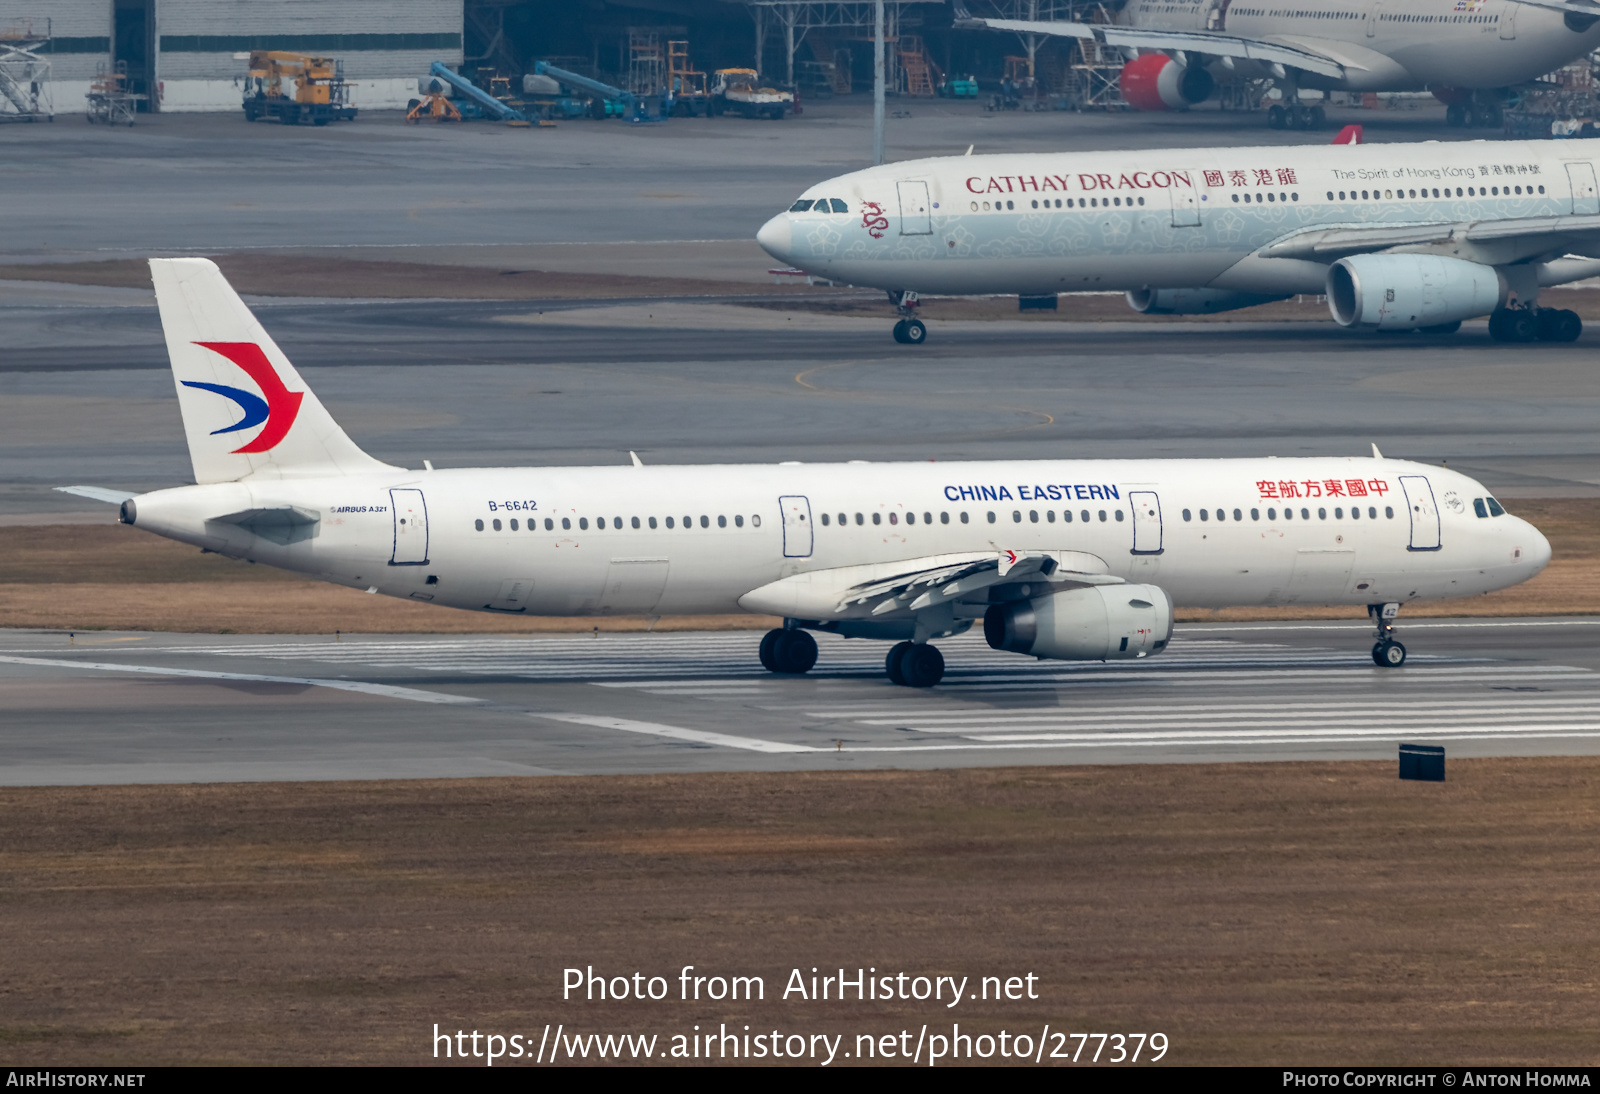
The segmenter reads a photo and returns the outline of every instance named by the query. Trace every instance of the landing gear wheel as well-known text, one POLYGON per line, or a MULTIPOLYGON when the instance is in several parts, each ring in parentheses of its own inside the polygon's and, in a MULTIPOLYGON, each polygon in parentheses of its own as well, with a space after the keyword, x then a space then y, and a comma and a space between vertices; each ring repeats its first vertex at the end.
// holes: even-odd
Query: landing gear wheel
POLYGON ((1490 315, 1489 332, 1493 339, 1504 342, 1523 343, 1535 341, 1538 334, 1538 323, 1536 315, 1530 309, 1518 308, 1500 308, 1490 315))
POLYGON ((1294 131, 1306 128, 1306 115, 1304 109, 1298 105, 1286 108, 1285 124, 1288 130, 1294 131))
POLYGON ((902 319, 896 323, 893 329, 893 337, 896 342, 902 344, 906 344, 908 340, 906 335, 907 321, 902 319))
POLYGON ((912 642, 902 641, 893 646, 887 654, 885 664, 885 671, 890 681, 894 684, 904 686, 907 682, 902 669, 903 660, 907 652, 915 647, 912 642))
POLYGON ((1286 110, 1281 105, 1272 105, 1267 112, 1267 124, 1270 129, 1282 130, 1286 128, 1288 117, 1286 110))
POLYGON ((1326 112, 1322 106, 1318 105, 1310 108, 1308 114, 1308 123, 1307 128, 1315 130, 1319 130, 1324 129, 1327 123, 1326 112))
POLYGON ((1447 125, 1454 128, 1465 128, 1469 123, 1469 116, 1466 108, 1458 103, 1447 106, 1446 117, 1447 125))
POLYGON ((926 644, 915 644, 904 654, 901 663, 901 673, 907 686, 919 688, 933 687, 941 680, 945 668, 943 656, 937 648, 926 644))
POLYGON ((918 319, 904 320, 904 335, 903 340, 905 344, 914 345, 920 345, 925 342, 927 335, 926 326, 918 319))
POLYGON ((802 630, 772 630, 763 638, 759 653, 763 666, 776 673, 790 675, 804 674, 816 664, 818 650, 815 641, 809 633, 802 630))
POLYGON ((1537 317, 1537 336, 1540 341, 1570 343, 1578 338, 1582 330, 1582 321, 1576 312, 1564 309, 1541 309, 1537 317))
POLYGON ((1400 642, 1386 638, 1376 643, 1372 650, 1372 660, 1380 667, 1396 668, 1402 666, 1406 659, 1406 649, 1400 642))

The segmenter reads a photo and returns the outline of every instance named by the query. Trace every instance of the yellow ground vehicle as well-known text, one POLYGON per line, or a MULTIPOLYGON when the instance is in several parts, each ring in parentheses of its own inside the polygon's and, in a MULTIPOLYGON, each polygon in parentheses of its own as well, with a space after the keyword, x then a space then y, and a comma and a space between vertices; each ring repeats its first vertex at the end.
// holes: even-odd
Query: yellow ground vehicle
POLYGON ((343 76, 342 61, 290 52, 258 50, 251 52, 243 108, 248 122, 271 116, 286 124, 308 123, 320 126, 334 120, 354 120, 358 110, 349 105, 349 91, 343 76))
POLYGON ((749 118, 764 117, 780 120, 794 109, 794 95, 790 92, 759 86, 760 75, 753 69, 730 68, 716 70, 708 101, 708 112, 714 116, 729 112, 735 112, 749 118))

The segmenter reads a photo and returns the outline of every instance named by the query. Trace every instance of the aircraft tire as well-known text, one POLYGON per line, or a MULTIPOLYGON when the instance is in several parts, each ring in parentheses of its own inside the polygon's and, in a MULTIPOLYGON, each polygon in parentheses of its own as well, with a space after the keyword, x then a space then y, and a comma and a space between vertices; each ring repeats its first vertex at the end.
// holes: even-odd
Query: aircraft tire
POLYGON ((1400 642, 1386 639, 1375 644, 1372 650, 1372 659, 1379 667, 1392 668, 1401 667, 1406 661, 1406 649, 1400 642))
POLYGON ((1582 322, 1577 313, 1564 309, 1540 309, 1537 320, 1537 338, 1542 341, 1568 343, 1575 341, 1582 332, 1582 322))
POLYGON ((904 343, 911 345, 921 345, 926 341, 927 333, 925 325, 918 319, 905 320, 904 343))
POLYGON ((885 670, 890 682, 904 687, 907 682, 902 668, 905 655, 913 647, 913 643, 905 640, 894 645, 888 652, 885 662, 885 670))
POLYGON ((1308 117, 1309 117, 1307 128, 1315 130, 1321 130, 1326 126, 1327 122, 1326 111, 1321 105, 1310 108, 1308 117))
POLYGON ((893 329, 893 334, 894 340, 898 343, 903 344, 907 344, 906 330, 907 324, 907 320, 900 320, 895 325, 893 329))
POLYGON ((1538 321, 1534 314, 1525 309, 1515 309, 1501 308, 1491 314, 1489 326, 1490 336, 1497 341, 1512 343, 1524 343, 1534 341, 1538 336, 1538 321))
POLYGON ((1469 123, 1469 118, 1467 110, 1463 105, 1456 103, 1448 106, 1446 113, 1446 122, 1449 127, 1456 128, 1465 128, 1469 123))
POLYGON ((778 673, 789 675, 800 675, 809 671, 816 663, 818 652, 816 642, 809 633, 803 630, 777 631, 781 637, 774 643, 773 658, 778 673))
POLYGON ((758 654, 760 662, 764 668, 771 672, 778 672, 775 650, 778 642, 786 632, 780 629, 775 629, 766 633, 760 642, 758 654))
POLYGON ((918 688, 927 688, 936 685, 942 678, 945 667, 943 656, 936 647, 926 644, 915 644, 904 654, 901 664, 901 673, 907 686, 918 688))
POLYGON ((1286 128, 1287 122, 1287 113, 1281 105, 1272 105, 1267 112, 1267 124, 1270 129, 1282 130, 1286 128))

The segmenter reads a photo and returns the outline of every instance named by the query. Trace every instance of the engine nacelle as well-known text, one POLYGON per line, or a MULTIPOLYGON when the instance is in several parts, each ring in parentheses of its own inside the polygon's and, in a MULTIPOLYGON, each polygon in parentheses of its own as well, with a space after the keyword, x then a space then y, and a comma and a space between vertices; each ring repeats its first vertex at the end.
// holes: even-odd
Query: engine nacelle
POLYGON ((1120 72, 1119 85, 1123 99, 1136 109, 1146 111, 1184 110, 1209 98, 1215 89, 1215 81, 1206 68, 1186 65, 1163 53, 1146 53, 1127 63, 1120 72))
POLYGON ((1499 306, 1503 295, 1500 277, 1492 267, 1455 258, 1420 254, 1358 255, 1337 260, 1328 271, 1326 292, 1332 317, 1343 327, 1363 326, 1389 330, 1418 328, 1446 324, 1491 313, 1499 306))
POLYGON ((1189 315, 1210 314, 1240 309, 1285 299, 1287 295, 1266 295, 1205 288, 1145 289, 1127 291, 1126 298, 1131 309, 1143 314, 1162 315, 1189 315))
POLYGON ((1151 655, 1165 649, 1172 634, 1173 614, 1171 598, 1158 586, 1121 584, 1072 589, 1028 601, 991 605, 984 617, 984 636, 992 648, 1043 658, 1066 660, 1100 660, 1133 658, 1151 655))

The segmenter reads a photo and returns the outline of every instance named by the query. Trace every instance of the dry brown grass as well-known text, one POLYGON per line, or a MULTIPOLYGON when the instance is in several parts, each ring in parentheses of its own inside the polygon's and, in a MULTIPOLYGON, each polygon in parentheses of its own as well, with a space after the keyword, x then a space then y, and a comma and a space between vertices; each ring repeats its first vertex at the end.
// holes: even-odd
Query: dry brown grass
MULTIPOLYGON (((463 611, 370 595, 223 558, 116 524, 0 528, 0 627, 70 630, 141 630, 198 633, 534 633, 643 630, 651 626, 644 617, 582 618, 521 617, 463 611)), ((1539 526, 1551 540, 1555 558, 1545 572, 1524 585, 1486 596, 1406 605, 1405 616, 1600 615, 1600 499, 1525 499, 1509 502, 1510 508, 1539 526)), ((1180 622, 1364 618, 1362 608, 1286 607, 1179 611, 1180 622)), ((764 629, 777 624, 770 616, 732 615, 662 618, 654 630, 764 629)))
POLYGON ((1165 1031, 1173 1064, 1591 1064, 1600 1030, 1600 871, 1600 759, 1452 760, 1447 784, 1399 783, 1392 763, 1131 766, 859 773, 728 774, 410 782, 0 789, 0 905, 6 926, 0 1041, 9 1064, 429 1062, 431 1028, 530 1033, 562 1021, 570 1032, 688 1033, 694 1023, 852 1036, 961 1023, 963 1031, 1165 1031), (780 992, 791 968, 967 975, 1038 975, 1039 999, 1008 1003, 783 1003, 780 992), (603 973, 763 975, 768 999, 754 1004, 561 1002, 561 970, 592 965, 603 973))

